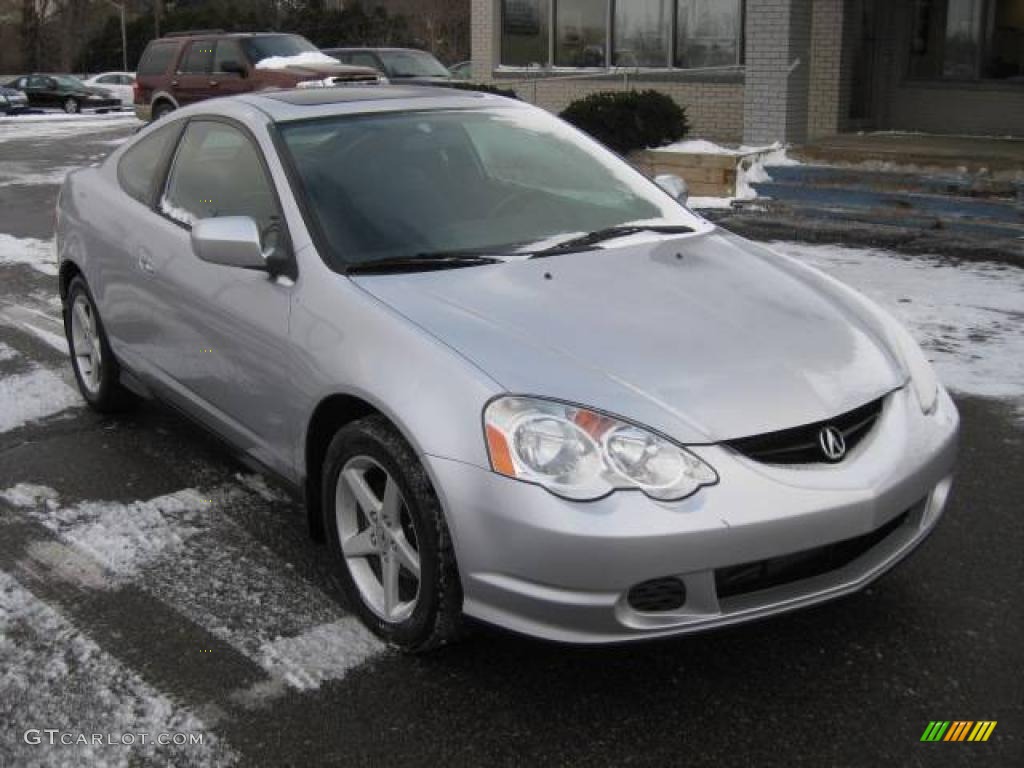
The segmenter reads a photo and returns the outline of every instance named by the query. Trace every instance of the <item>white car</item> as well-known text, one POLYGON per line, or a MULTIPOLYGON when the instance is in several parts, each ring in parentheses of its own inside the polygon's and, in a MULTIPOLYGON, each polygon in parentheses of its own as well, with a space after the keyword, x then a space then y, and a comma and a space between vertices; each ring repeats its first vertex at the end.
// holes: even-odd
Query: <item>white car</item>
POLYGON ((134 94, 135 72, 104 72, 96 75, 84 81, 87 85, 101 88, 110 92, 118 97, 123 105, 130 106, 134 104, 134 94))

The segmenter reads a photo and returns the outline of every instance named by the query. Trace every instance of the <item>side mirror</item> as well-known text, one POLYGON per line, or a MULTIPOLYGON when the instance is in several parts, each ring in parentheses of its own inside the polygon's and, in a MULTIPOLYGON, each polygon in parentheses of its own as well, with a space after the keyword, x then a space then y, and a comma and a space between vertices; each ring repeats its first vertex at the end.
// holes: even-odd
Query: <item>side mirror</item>
POLYGON ((220 68, 222 72, 236 74, 244 78, 247 74, 245 67, 240 62, 233 60, 226 60, 220 63, 220 68))
POLYGON ((251 217, 235 216, 202 219, 194 223, 191 233, 192 248, 197 257, 206 262, 224 266, 255 270, 268 270, 268 264, 263 252, 259 229, 251 217))
POLYGON ((673 197, 676 201, 685 206, 688 200, 688 186, 684 179, 674 174, 657 175, 654 180, 656 184, 673 197))

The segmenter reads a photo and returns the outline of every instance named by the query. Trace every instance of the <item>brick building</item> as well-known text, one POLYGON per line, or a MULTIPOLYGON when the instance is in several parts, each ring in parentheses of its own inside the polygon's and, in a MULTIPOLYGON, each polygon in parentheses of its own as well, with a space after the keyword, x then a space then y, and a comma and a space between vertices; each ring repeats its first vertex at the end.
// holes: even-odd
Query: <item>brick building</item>
POLYGON ((687 108, 694 135, 725 141, 763 143, 777 140, 795 143, 850 130, 899 130, 946 134, 1024 136, 1024 0, 472 0, 471 35, 474 78, 516 89, 521 97, 555 111, 589 92, 637 87, 663 90, 687 108))

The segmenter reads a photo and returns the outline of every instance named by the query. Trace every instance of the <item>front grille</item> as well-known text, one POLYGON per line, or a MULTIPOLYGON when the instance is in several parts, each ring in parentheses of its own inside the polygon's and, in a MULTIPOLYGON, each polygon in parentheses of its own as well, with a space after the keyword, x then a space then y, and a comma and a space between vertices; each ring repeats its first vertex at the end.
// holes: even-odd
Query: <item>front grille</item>
POLYGON ((867 534, 815 548, 779 557, 716 569, 715 582, 719 599, 763 590, 820 575, 838 569, 856 559, 878 544, 906 522, 910 514, 908 510, 881 527, 867 534))
POLYGON ((628 592, 627 599, 630 606, 637 611, 648 612, 662 612, 676 610, 682 607, 686 598, 686 592, 684 584, 678 579, 674 577, 664 577, 643 582, 632 587, 628 592))
POLYGON ((844 436, 846 455, 868 434, 876 422, 882 410, 883 399, 879 398, 860 407, 828 420, 785 430, 727 441, 724 443, 746 457, 760 462, 774 464, 797 464, 820 463, 828 461, 819 442, 819 436, 822 429, 829 426, 834 427, 844 436))

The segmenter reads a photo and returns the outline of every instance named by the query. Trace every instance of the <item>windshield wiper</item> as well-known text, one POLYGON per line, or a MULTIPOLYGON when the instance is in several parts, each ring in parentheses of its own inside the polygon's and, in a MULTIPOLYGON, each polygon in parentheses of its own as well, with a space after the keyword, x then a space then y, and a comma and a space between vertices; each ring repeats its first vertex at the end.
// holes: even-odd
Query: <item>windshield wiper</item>
POLYGON ((644 232, 650 232, 668 234, 684 234, 694 232, 693 228, 685 225, 622 225, 594 231, 581 236, 575 237, 531 254, 530 258, 540 258, 557 254, 583 250, 605 241, 633 234, 644 232))
POLYGON ((488 264, 503 263, 501 258, 468 252, 436 252, 389 258, 346 265, 345 274, 383 274, 409 272, 434 271, 484 265, 488 264))

